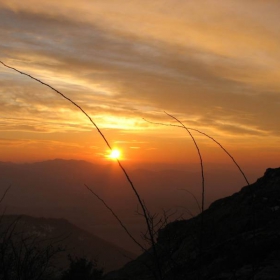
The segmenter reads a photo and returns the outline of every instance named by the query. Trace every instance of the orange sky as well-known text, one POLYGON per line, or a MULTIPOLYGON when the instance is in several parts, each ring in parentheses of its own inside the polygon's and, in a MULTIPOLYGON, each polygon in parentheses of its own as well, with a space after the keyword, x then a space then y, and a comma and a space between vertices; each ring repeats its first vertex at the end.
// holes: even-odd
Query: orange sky
MULTIPOLYGON (((50 84, 82 106, 102 130, 112 146, 122 149, 122 160, 126 162, 164 162, 173 163, 198 161, 194 145, 184 129, 148 124, 143 118, 155 122, 176 123, 163 112, 171 113, 182 121, 186 126, 196 128, 213 136, 227 148, 242 165, 269 167, 279 166, 280 152, 280 132, 279 128, 280 110, 280 17, 280 1, 242 0, 205 0, 185 1, 173 0, 135 1, 117 0, 45 1, 25 0, 0 0, 0 60, 20 70, 28 73, 50 84)), ((0 161, 34 161, 56 158, 70 158, 101 162, 106 161, 107 148, 103 140, 85 116, 72 105, 49 89, 30 79, 0 65, 0 161)), ((230 162, 226 156, 207 138, 194 134, 201 148, 203 156, 207 162, 230 162)))

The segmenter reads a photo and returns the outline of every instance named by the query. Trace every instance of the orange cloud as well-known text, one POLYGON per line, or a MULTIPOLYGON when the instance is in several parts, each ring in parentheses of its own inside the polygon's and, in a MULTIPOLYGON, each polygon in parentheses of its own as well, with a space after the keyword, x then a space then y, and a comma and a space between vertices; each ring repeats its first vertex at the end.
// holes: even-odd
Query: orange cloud
MULTIPOLYGON (((171 122, 164 114, 164 110, 177 115, 186 125, 204 130, 226 141, 232 139, 241 145, 254 141, 254 147, 262 147, 264 142, 274 146, 280 137, 278 120, 280 116, 279 105, 280 52, 278 31, 280 26, 278 2, 229 0, 225 1, 159 1, 91 1, 81 0, 78 6, 76 1, 40 1, 30 0, 24 1, 10 0, 0 2, 0 31, 4 39, 0 46, 3 61, 46 81, 80 104, 110 136, 118 130, 129 139, 122 140, 130 142, 134 135, 146 134, 150 143, 134 152, 155 147, 150 138, 162 139, 176 143, 175 138, 185 137, 181 132, 146 123, 143 117, 155 122, 171 122)), ((9 139, 13 135, 14 139, 24 133, 36 135, 48 135, 63 134, 67 135, 79 133, 83 135, 92 131, 92 126, 77 109, 46 88, 25 77, 1 67, 0 98, 1 114, 0 129, 9 139)), ((111 137, 117 142, 118 137, 111 137)))

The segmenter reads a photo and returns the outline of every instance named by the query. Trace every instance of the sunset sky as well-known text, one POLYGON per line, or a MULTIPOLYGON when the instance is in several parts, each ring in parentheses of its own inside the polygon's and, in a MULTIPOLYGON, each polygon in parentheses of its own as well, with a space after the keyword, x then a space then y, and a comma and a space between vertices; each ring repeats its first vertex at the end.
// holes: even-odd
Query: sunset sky
MULTIPOLYGON (((81 106, 101 129, 113 147, 119 148, 122 152, 121 160, 127 165, 131 162, 180 163, 198 162, 196 151, 187 131, 180 128, 157 125, 146 122, 143 118, 156 123, 177 124, 163 112, 165 111, 180 119, 186 126, 198 129, 212 136, 226 147, 243 166, 279 167, 280 148, 280 1, 246 0, 152 0, 91 0, 69 1, 0 0, 0 60, 53 86, 81 106)), ((87 160, 93 162, 105 162, 110 160, 105 143, 91 123, 78 109, 45 86, 0 65, 0 161, 29 162, 57 158, 87 160)), ((194 132, 206 163, 230 163, 228 157, 210 140, 194 132)))

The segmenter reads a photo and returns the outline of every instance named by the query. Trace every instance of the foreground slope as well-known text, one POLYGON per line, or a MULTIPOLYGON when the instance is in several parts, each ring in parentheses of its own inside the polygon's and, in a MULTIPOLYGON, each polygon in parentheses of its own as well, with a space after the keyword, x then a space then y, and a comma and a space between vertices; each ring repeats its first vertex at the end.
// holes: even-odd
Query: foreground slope
MULTIPOLYGON (((225 198, 215 201, 205 212, 191 219, 173 222, 160 231, 157 242, 158 258, 165 279, 260 279, 280 279, 280 168, 275 169, 267 169, 263 177, 259 179, 254 183, 241 189, 241 191, 225 198)), ((107 279, 154 279, 152 274, 157 272, 150 256, 152 254, 150 250, 133 261, 127 264, 120 270, 108 275, 107 279)))

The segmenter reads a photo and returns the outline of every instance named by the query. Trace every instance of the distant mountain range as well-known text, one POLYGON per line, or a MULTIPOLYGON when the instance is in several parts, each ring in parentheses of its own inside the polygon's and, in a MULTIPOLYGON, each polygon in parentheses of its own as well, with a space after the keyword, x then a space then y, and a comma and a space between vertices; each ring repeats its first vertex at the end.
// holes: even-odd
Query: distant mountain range
MULTIPOLYGON (((162 279, 190 280, 199 279, 216 280, 245 279, 272 280, 280 279, 280 168, 267 169, 264 175, 253 184, 243 188, 238 192, 228 197, 216 201, 202 214, 190 219, 171 222, 163 229, 159 233, 156 246, 157 250, 157 258, 162 275, 162 279)), ((155 279, 153 275, 159 275, 153 256, 153 252, 151 248, 135 260, 126 264, 123 268, 108 275, 106 279, 139 280, 155 279)))
MULTIPOLYGON (((262 178, 258 179, 255 183, 239 189, 244 184, 240 175, 229 170, 220 168, 206 171, 206 196, 208 209, 202 214, 197 215, 198 208, 192 196, 177 190, 183 187, 199 198, 201 194, 200 177, 199 171, 187 171, 180 169, 150 170, 139 168, 128 170, 131 177, 142 197, 153 213, 160 208, 183 205, 193 217, 182 218, 169 223, 159 232, 156 246, 163 279, 189 280, 198 279, 220 280, 239 279, 256 279, 260 280, 279 279, 280 267, 280 168, 268 169, 262 178)), ((123 175, 115 164, 98 165, 82 161, 69 160, 53 160, 28 164, 0 163, 0 198, 10 184, 12 187, 0 205, 0 211, 6 211, 1 221, 1 226, 10 224, 19 214, 23 215, 16 224, 18 229, 41 238, 55 240, 62 237, 59 241, 67 250, 60 264, 64 268, 66 264, 67 253, 92 259, 97 259, 100 266, 105 268, 106 272, 116 270, 107 274, 106 279, 139 280, 155 279, 153 273, 157 273, 150 249, 134 260, 124 265, 130 259, 134 259, 135 255, 129 252, 138 247, 124 234, 122 229, 103 205, 91 195, 84 186, 84 182, 106 200, 140 242, 139 233, 146 229, 141 216, 134 214, 137 207, 136 200, 123 175), (117 246, 103 239, 112 240, 117 246), (125 246, 128 250, 119 249, 125 246)), ((250 182, 255 175, 250 174, 250 182)))
MULTIPOLYGON (((21 214, 39 217, 66 219, 78 226, 129 251, 140 253, 139 248, 130 240, 111 214, 83 185, 86 184, 102 197, 115 211, 136 238, 141 242, 140 233, 145 229, 144 222, 141 216, 135 214, 137 207, 137 201, 130 187, 115 161, 102 165, 76 160, 65 160, 57 159, 42 162, 18 164, 0 162, 0 196, 8 186, 12 186, 1 205, 0 210, 6 208, 6 214, 21 214)), ((179 216, 187 218, 199 212, 196 202, 189 193, 179 190, 184 188, 200 199, 201 195, 201 180, 199 166, 183 165, 164 165, 152 170, 149 165, 132 166, 124 162, 132 181, 152 213, 161 213, 162 209, 169 209, 176 208, 179 216)), ((244 180, 235 167, 230 169, 226 166, 213 165, 205 166, 206 192, 206 207, 216 199, 229 195, 239 190, 244 184, 244 180)), ((246 174, 250 178, 256 178, 257 174, 246 174)))

